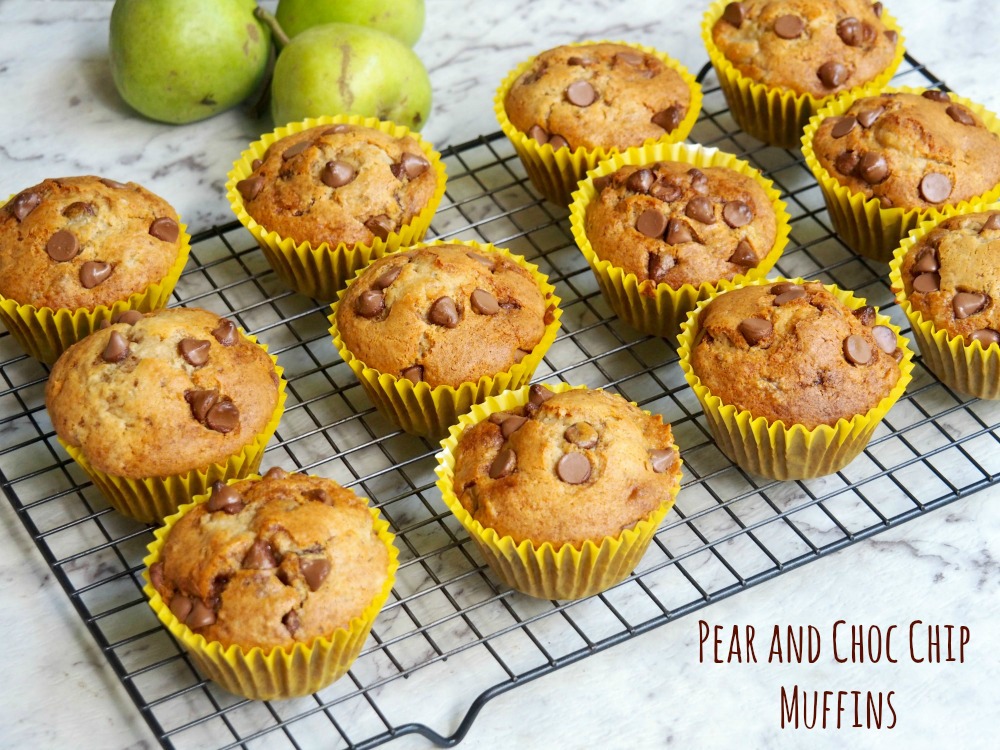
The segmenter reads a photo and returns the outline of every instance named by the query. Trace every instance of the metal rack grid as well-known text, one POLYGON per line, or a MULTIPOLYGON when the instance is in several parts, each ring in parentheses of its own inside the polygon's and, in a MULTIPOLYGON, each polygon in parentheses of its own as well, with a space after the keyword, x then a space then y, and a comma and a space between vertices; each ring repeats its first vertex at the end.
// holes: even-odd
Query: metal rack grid
MULTIPOLYGON (((449 174, 448 192, 431 228, 431 236, 481 239, 511 248, 541 266, 564 301, 563 330, 536 375, 536 380, 561 380, 614 390, 671 421, 687 466, 679 500, 633 576, 604 594, 579 602, 544 602, 509 591, 485 568, 470 540, 445 508, 434 485, 435 444, 400 433, 374 409, 327 337, 326 306, 283 289, 247 232, 236 223, 198 233, 172 304, 203 306, 234 318, 277 353, 289 379, 288 408, 262 463, 329 476, 373 499, 396 531, 401 563, 395 588, 350 674, 309 698, 268 703, 241 700, 203 680, 148 607, 141 592, 141 564, 151 529, 118 516, 56 443, 43 403, 47 368, 22 355, 8 334, 0 334, 0 481, 8 498, 137 707, 165 748, 371 747, 416 732, 443 746, 460 742, 485 703, 496 695, 983 488, 1000 477, 1000 404, 969 399, 946 388, 916 360, 913 383, 876 432, 865 453, 838 474, 803 482, 769 482, 736 469, 714 445, 696 400, 677 365, 675 352, 661 339, 639 336, 614 318, 569 233, 567 212, 537 198, 508 142, 497 133, 443 151, 449 174), (453 705, 433 706, 422 699, 446 681, 456 696, 479 696, 453 705)), ((907 332, 909 327, 887 287, 885 267, 855 256, 832 233, 821 195, 799 154, 763 146, 738 131, 715 82, 705 84, 704 109, 690 140, 744 156, 761 168, 781 189, 792 216, 791 242, 777 268, 783 275, 817 278, 854 290, 887 313, 907 332)), ((938 87, 941 82, 908 55, 896 81, 938 87)))

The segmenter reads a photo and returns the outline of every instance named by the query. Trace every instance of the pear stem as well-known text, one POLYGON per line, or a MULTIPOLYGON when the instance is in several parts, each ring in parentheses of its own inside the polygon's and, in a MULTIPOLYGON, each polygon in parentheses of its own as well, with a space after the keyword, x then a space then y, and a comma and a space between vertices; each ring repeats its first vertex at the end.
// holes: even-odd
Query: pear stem
POLYGON ((270 28, 278 52, 289 43, 290 39, 278 22, 274 15, 257 5, 252 14, 259 20, 270 28))

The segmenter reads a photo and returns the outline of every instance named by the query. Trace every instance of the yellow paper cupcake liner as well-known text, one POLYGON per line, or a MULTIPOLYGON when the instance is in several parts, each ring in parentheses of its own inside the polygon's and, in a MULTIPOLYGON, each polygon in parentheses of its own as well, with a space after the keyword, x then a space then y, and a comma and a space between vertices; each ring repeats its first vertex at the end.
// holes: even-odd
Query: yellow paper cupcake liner
MULTIPOLYGON (((728 4, 728 0, 714 0, 704 15, 702 25, 702 38, 725 98, 735 121, 743 131, 770 145, 788 149, 798 148, 803 129, 809 120, 831 97, 817 98, 810 94, 800 94, 785 88, 771 87, 748 78, 729 61, 713 40, 712 29, 728 4)), ((886 86, 895 73, 904 56, 904 41, 897 21, 884 10, 880 19, 886 27, 898 34, 895 55, 887 68, 866 85, 877 88, 886 86)))
POLYGON ((385 254, 420 241, 425 234, 445 192, 446 170, 439 153, 416 133, 395 123, 353 115, 337 115, 312 118, 282 126, 251 144, 234 163, 226 184, 226 193, 235 216, 253 235, 270 265, 283 283, 295 291, 322 301, 332 301, 359 269, 385 254), (235 185, 250 175, 252 162, 262 158, 268 147, 277 140, 319 125, 330 125, 342 123, 369 127, 398 138, 409 135, 415 139, 437 175, 436 190, 424 208, 410 222, 383 240, 376 238, 371 245, 341 243, 333 247, 327 242, 315 247, 309 242, 296 242, 295 237, 283 237, 261 225, 246 212, 242 196, 235 185))
MULTIPOLYGON (((939 329, 908 301, 901 273, 903 260, 913 245, 940 223, 939 218, 922 222, 898 247, 890 264, 890 285, 901 308, 910 322, 913 335, 922 356, 923 363, 946 385, 956 391, 982 399, 1000 400, 1000 345, 992 344, 985 348, 979 341, 966 342, 962 336, 952 336, 943 328, 939 329)), ((1000 204, 981 206, 975 210, 1000 210, 1000 204)))
MULTIPOLYGON (((716 297, 738 286, 763 285, 785 281, 804 283, 802 278, 788 279, 778 278, 760 279, 738 285, 723 281, 719 290, 708 299, 700 301, 682 326, 678 352, 685 377, 701 404, 710 430, 716 443, 729 459, 745 470, 772 479, 784 480, 813 478, 835 473, 852 461, 867 445, 875 428, 903 393, 911 378, 913 353, 906 339, 888 317, 878 313, 875 322, 893 329, 903 356, 900 365, 900 376, 893 388, 875 407, 850 419, 842 418, 834 425, 821 425, 811 430, 800 424, 786 426, 782 421, 770 422, 763 417, 754 418, 750 412, 725 403, 705 386, 691 368, 690 359, 693 343, 700 330, 698 322, 701 310, 716 297)), ((823 286, 850 308, 856 309, 864 305, 866 301, 832 285, 823 286)))
MULTIPOLYGON (((507 116, 504 104, 507 93, 515 82, 533 63, 534 57, 514 68, 502 82, 494 97, 494 110, 502 131, 514 147, 534 187, 549 201, 563 206, 568 205, 579 180, 600 161, 620 151, 615 147, 590 149, 583 147, 572 150, 565 148, 554 150, 551 145, 539 143, 514 127, 507 116)), ((680 75, 690 91, 690 100, 687 113, 678 127, 661 138, 648 141, 644 145, 651 143, 671 143, 683 141, 690 133, 701 110, 702 94, 700 85, 683 65, 666 54, 648 46, 622 41, 585 41, 565 46, 577 46, 608 43, 624 45, 641 51, 657 58, 680 75)))
MULTIPOLYGON (((286 382, 276 357, 270 354, 278 379, 278 395, 276 407, 265 427, 244 447, 225 461, 198 468, 182 474, 159 477, 131 478, 107 473, 93 466, 80 449, 59 438, 60 443, 75 462, 80 466, 118 512, 143 523, 157 523, 177 510, 179 504, 196 495, 207 493, 215 482, 245 478, 257 470, 267 444, 275 432, 284 410, 286 398, 286 382)), ((248 334, 242 334, 255 343, 256 338, 248 334)), ((266 351, 266 345, 258 344, 266 351)))
MULTIPOLYGON (((537 546, 528 539, 517 544, 511 536, 500 536, 494 529, 485 527, 464 508, 454 492, 453 484, 455 460, 454 452, 464 430, 496 413, 524 405, 529 400, 529 387, 525 386, 516 391, 509 391, 486 399, 484 403, 475 405, 450 428, 450 434, 441 443, 442 449, 437 455, 437 484, 446 505, 466 530, 479 549, 488 565, 505 584, 523 593, 542 599, 575 600, 598 594, 623 580, 636 568, 664 517, 674 504, 680 487, 680 477, 667 498, 651 513, 615 537, 606 537, 598 542, 587 540, 579 549, 570 543, 555 547, 550 541, 537 546)), ((558 383, 545 386, 557 393, 585 387, 558 383)))
POLYGON ((155 538, 149 545, 143 574, 146 582, 143 590, 151 607, 160 621, 186 650, 202 674, 230 692, 254 700, 282 699, 309 695, 331 684, 346 673, 359 654, 367 639, 376 618, 390 594, 398 567, 398 551, 388 524, 374 507, 369 508, 376 534, 389 551, 389 563, 386 581, 382 589, 360 615, 352 619, 347 628, 339 628, 329 636, 316 638, 311 644, 297 643, 291 649, 275 648, 265 651, 258 646, 247 651, 234 644, 227 648, 217 641, 208 641, 178 620, 149 581, 149 567, 158 560, 165 540, 176 522, 198 504, 206 501, 210 494, 202 493, 164 520, 164 525, 154 531, 155 538))
POLYGON ((146 313, 166 306, 189 256, 190 250, 190 236, 186 231, 186 225, 180 224, 181 248, 175 261, 163 278, 151 284, 144 290, 114 303, 110 306, 100 305, 93 308, 59 309, 21 304, 0 294, 0 319, 14 338, 29 355, 47 364, 53 364, 65 350, 125 311, 134 310, 146 313))
MULTIPOLYGON (((887 93, 909 93, 918 95, 927 89, 907 87, 879 88, 869 86, 843 94, 821 109, 809 122, 802 136, 802 152, 807 165, 820 185, 832 223, 839 237, 858 254, 883 263, 888 263, 900 241, 921 222, 927 220, 940 220, 955 213, 968 212, 976 206, 995 201, 1000 197, 1000 183, 984 194, 953 204, 946 204, 940 207, 907 209, 902 207, 882 208, 878 198, 867 199, 862 193, 855 193, 842 184, 821 165, 816 157, 812 143, 820 123, 825 118, 843 114, 856 99, 887 93)), ((980 117, 991 132, 1000 135, 1000 119, 982 106, 950 92, 952 101, 962 104, 980 117)))
MULTIPOLYGON (((476 382, 464 382, 458 388, 442 384, 433 388, 425 382, 414 383, 409 380, 371 368, 352 354, 343 342, 336 321, 337 311, 346 289, 341 291, 329 317, 334 346, 356 376, 375 406, 395 424, 408 433, 436 438, 446 435, 449 427, 457 422, 460 415, 489 396, 520 387, 528 382, 558 333, 561 315, 560 300, 553 287, 535 265, 509 250, 474 241, 451 239, 420 243, 417 247, 440 245, 462 245, 471 249, 502 254, 514 261, 530 273, 549 305, 551 321, 546 324, 542 337, 531 352, 507 370, 491 376, 483 376, 476 382)), ((359 269, 355 278, 361 275, 364 269, 359 269)))
POLYGON ((790 216, 773 183, 748 163, 722 151, 683 144, 656 144, 628 150, 603 161, 580 182, 570 207, 571 230, 577 245, 590 265, 604 297, 617 316, 633 328, 643 333, 664 337, 673 343, 687 314, 699 300, 704 299, 715 291, 715 283, 705 282, 698 286, 687 284, 675 289, 664 283, 655 286, 650 280, 640 282, 636 275, 599 258, 586 235, 585 218, 589 205, 596 196, 593 178, 613 173, 624 165, 643 165, 665 160, 685 162, 698 167, 726 167, 756 180, 765 191, 774 209, 776 221, 776 236, 772 248, 757 266, 733 278, 735 283, 764 277, 769 273, 781 255, 788 241, 790 229, 790 216))

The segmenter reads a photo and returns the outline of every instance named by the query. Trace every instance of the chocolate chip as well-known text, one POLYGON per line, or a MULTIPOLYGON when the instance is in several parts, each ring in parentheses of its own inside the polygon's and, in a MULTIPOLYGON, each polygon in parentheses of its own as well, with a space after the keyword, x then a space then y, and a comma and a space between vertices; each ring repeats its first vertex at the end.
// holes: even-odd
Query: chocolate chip
POLYGON ((568 142, 562 135, 554 134, 550 136, 548 143, 554 151, 562 148, 570 146, 568 142))
POLYGON ((689 226, 679 219, 674 218, 669 221, 667 233, 665 238, 666 244, 675 245, 693 241, 693 234, 689 226))
POLYGON ((279 466, 274 466, 267 470, 263 478, 270 480, 283 479, 290 474, 279 466))
POLYGON ((347 162, 340 160, 331 160, 325 164, 319 175, 322 182, 327 186, 331 188, 338 188, 344 186, 354 180, 356 176, 356 171, 352 165, 347 162))
POLYGON ((393 223, 389 216, 385 214, 379 214, 367 220, 363 225, 376 237, 382 240, 386 240, 394 227, 393 223))
POLYGON ((846 80, 848 73, 846 68, 843 64, 833 61, 829 61, 822 64, 817 71, 818 78, 825 87, 830 89, 838 87, 846 80))
POLYGON ((911 269, 915 275, 924 273, 937 272, 939 269, 939 261, 936 251, 932 248, 926 248, 921 251, 911 269))
POLYGON ((875 152, 867 152, 860 159, 857 170, 859 176, 870 185, 878 184, 884 181, 888 177, 889 171, 887 162, 885 158, 882 154, 875 152))
POLYGON ((379 316, 385 308, 383 292, 373 289, 364 291, 356 298, 355 307, 355 312, 362 317, 370 319, 379 316))
POLYGON ((255 171, 261 167, 263 163, 262 159, 256 158, 251 161, 251 171, 255 171))
POLYGON ((644 194, 648 192, 654 180, 652 172, 648 169, 639 169, 631 174, 626 182, 626 188, 634 192, 644 194))
POLYGON ((791 285, 779 292, 773 301, 773 306, 782 306, 795 300, 804 298, 806 295, 806 291, 803 287, 796 285, 791 285))
POLYGON ((556 465, 556 473, 560 480, 568 484, 577 485, 584 483, 590 478, 591 472, 591 465, 589 460, 585 454, 577 452, 572 452, 563 455, 558 461, 556 465))
POLYGON ((123 183, 112 179, 107 178, 103 178, 99 181, 106 186, 113 189, 124 189, 128 187, 127 183, 123 183))
POLYGON ((867 364, 873 359, 874 353, 871 346, 865 338, 858 334, 853 334, 846 337, 843 342, 843 351, 845 359, 852 364, 860 365, 867 364))
POLYGON ((328 128, 319 135, 324 136, 343 133, 351 131, 351 126, 341 123, 328 128))
POLYGON ((867 327, 872 327, 876 319, 875 308, 869 305, 865 305, 853 311, 854 317, 867 327))
POLYGON ((79 272, 79 277, 81 285, 85 288, 90 289, 100 284, 110 276, 113 270, 113 266, 108 263, 100 261, 89 261, 84 263, 79 272))
POLYGON ((398 277, 402 270, 402 265, 396 265, 381 274, 373 283, 373 289, 383 290, 390 286, 398 277))
POLYGON ((494 259, 490 258, 478 253, 468 252, 465 254, 471 259, 487 267, 492 272, 494 268, 494 259))
POLYGON ((597 98, 597 94, 593 86, 588 81, 575 81, 567 87, 565 93, 567 101, 576 106, 581 107, 587 107, 594 103, 597 98))
POLYGON ((896 46, 898 39, 898 33, 893 30, 884 30, 884 35, 889 42, 892 46, 896 46))
POLYGON ((201 628, 206 627, 215 623, 217 618, 215 611, 210 607, 200 600, 196 600, 190 612, 185 620, 185 625, 191 629, 195 630, 201 628))
POLYGON ((840 138, 845 136, 851 132, 858 124, 858 120, 852 116, 848 115, 838 119, 831 129, 831 134, 833 138, 840 138))
POLYGON ((671 132, 677 128, 681 123, 685 114, 685 108, 676 104, 668 107, 654 114, 651 118, 652 123, 664 129, 665 132, 671 132))
POLYGON ((184 393, 184 398, 190 405, 193 417, 200 423, 204 423, 209 410, 218 401, 219 395, 218 390, 212 389, 201 389, 199 390, 189 390, 184 393))
POLYGON ((636 222, 636 229, 642 234, 651 238, 658 238, 662 236, 667 227, 668 221, 664 215, 655 209, 645 209, 639 216, 636 222))
POLYGON ((179 235, 179 227, 176 221, 169 217, 157 217, 150 225, 149 230, 149 234, 158 239, 165 242, 172 243, 176 241, 179 235))
POLYGON ((881 325, 876 325, 871 328, 876 343, 881 350, 888 354, 893 354, 897 347, 897 338, 895 332, 887 326, 881 325))
POLYGON ((736 248, 727 261, 741 266, 748 267, 756 266, 758 262, 757 256, 749 242, 744 239, 739 242, 736 248))
POLYGON ((658 449, 649 451, 651 466, 654 472, 659 473, 663 473, 670 469, 675 463, 677 459, 677 451, 671 447, 667 449, 658 449))
POLYGON ((741 2, 731 2, 726 5, 722 15, 722 19, 736 28, 740 28, 746 16, 745 8, 741 2))
POLYGON ((236 406, 230 401, 219 401, 209 409, 205 417, 205 425, 212 430, 225 434, 231 432, 239 427, 239 412, 236 406))
POLYGON ((159 561, 152 564, 149 568, 149 575, 150 583, 158 590, 163 589, 164 579, 164 567, 162 562, 159 561))
POLYGON ((595 428, 587 422, 578 422, 569 426, 564 432, 564 439, 574 444, 583 449, 590 449, 597 445, 599 437, 595 428))
POLYGON ((195 367, 200 367, 206 364, 209 358, 210 342, 206 340, 201 340, 193 338, 183 338, 178 345, 178 351, 181 357, 189 364, 195 367))
POLYGON ((470 301, 472 309, 477 313, 483 315, 494 315, 498 313, 500 308, 499 304, 495 296, 489 292, 478 287, 470 296, 470 301))
POLYGON ((251 201, 261 192, 265 181, 261 175, 256 175, 251 177, 241 180, 235 186, 245 201, 251 201))
POLYGON ((860 158, 856 152, 848 150, 838 155, 835 161, 835 167, 840 173, 848 176, 853 175, 858 165, 860 158))
POLYGON ((128 354, 128 342, 118 331, 112 331, 107 344, 101 355, 104 362, 112 363, 118 363, 124 360, 128 354))
POLYGON ((410 381, 415 384, 421 382, 423 378, 424 367, 420 365, 412 365, 401 372, 401 377, 410 381))
POLYGON ((662 282, 670 270, 675 266, 676 262, 672 256, 664 254, 650 253, 647 271, 649 279, 658 284, 662 282))
POLYGON ((770 293, 777 296, 797 288, 803 288, 793 282, 779 282, 770 287, 770 293))
POLYGON ((790 14, 779 16, 774 24, 774 32, 780 38, 788 40, 798 38, 803 32, 805 28, 805 22, 801 17, 790 14))
POLYGON ((41 198, 37 193, 31 192, 22 192, 15 197, 9 205, 12 213, 19 223, 23 221, 41 202, 41 198))
POLYGON ((885 107, 879 106, 874 108, 863 110, 857 114, 857 120, 860 125, 865 128, 870 128, 873 123, 885 112, 885 107))
POLYGON ((460 315, 456 303, 452 298, 446 296, 437 299, 431 306, 428 314, 428 318, 430 322, 436 325, 451 329, 456 327, 460 320, 460 315))
POLYGON ((975 121, 970 113, 962 107, 953 104, 946 108, 946 113, 957 123, 968 126, 975 126, 975 121))
POLYGON ((59 230, 50 237, 46 244, 46 251, 50 258, 57 262, 67 262, 76 256, 80 251, 79 242, 73 233, 67 230, 59 230))
POLYGON ((1000 230, 1000 213, 992 213, 986 220, 980 229, 980 233, 986 231, 993 231, 1000 230))
POLYGON ((598 195, 607 187, 611 180, 611 175, 601 175, 593 178, 593 184, 595 191, 598 195))
POLYGON ((984 294, 967 292, 959 292, 954 295, 953 304, 954 315, 956 319, 963 319, 979 312, 986 308, 989 302, 989 298, 984 294))
POLYGON ((770 336, 773 331, 773 326, 769 321, 758 318, 749 318, 742 320, 737 329, 750 346, 754 346, 770 336))
POLYGON ((282 159, 287 160, 304 152, 313 143, 307 139, 298 142, 284 150, 282 154, 282 159))
POLYGON ((499 479, 509 475, 516 469, 516 453, 509 447, 504 447, 491 464, 489 470, 489 476, 493 479, 499 479))
POLYGON ((742 201, 736 200, 726 202, 723 207, 723 218, 727 225, 733 228, 738 228, 750 223, 753 219, 754 214, 749 205, 742 201))
POLYGON ((65 207, 61 212, 63 216, 71 219, 75 219, 83 217, 91 217, 96 215, 96 209, 92 203, 81 201, 76 201, 65 207))
POLYGON ((935 89, 931 89, 922 92, 921 96, 930 100, 938 102, 951 102, 949 95, 943 91, 935 89))
POLYGON ((836 26, 836 32, 838 36, 845 45, 854 47, 861 46, 864 39, 864 35, 861 22, 856 17, 846 17, 838 22, 836 26))
POLYGON ((535 384, 529 387, 529 403, 539 406, 550 399, 556 394, 541 384, 535 384))
POLYGON ((515 415, 508 415, 500 424, 501 436, 505 439, 522 427, 528 420, 526 417, 515 415))
POLYGON ((619 62, 634 66, 639 66, 643 64, 645 60, 645 56, 637 52, 629 50, 625 50, 615 54, 614 58, 616 62, 619 62))
POLYGON ((700 170, 696 168, 691 168, 687 173, 691 180, 691 189, 698 194, 703 196, 708 194, 708 180, 706 175, 700 170))
POLYGON ((305 581, 311 591, 317 591, 325 579, 328 577, 331 567, 329 560, 325 558, 309 558, 300 561, 299 566, 305 581))
POLYGON ((940 203, 945 201, 950 195, 952 191, 952 183, 949 177, 943 174, 934 172, 931 172, 923 176, 919 185, 919 190, 922 197, 929 203, 940 203))
POLYGON ((538 124, 531 126, 527 132, 528 137, 532 138, 542 145, 548 142, 549 138, 549 135, 547 131, 538 124))
POLYGON ((213 337, 222 345, 228 347, 234 345, 238 339, 238 331, 236 326, 231 320, 223 318, 212 332, 213 337))
POLYGON ((210 497, 206 504, 206 510, 213 512, 223 511, 230 514, 236 513, 244 507, 243 501, 239 492, 231 486, 223 483, 218 483, 214 486, 210 497), (235 507, 235 511, 230 509, 235 507))
POLYGON ((183 594, 176 594, 172 599, 169 606, 170 610, 181 622, 185 622, 193 607, 193 602, 190 597, 183 594))
POLYGON ((685 215, 703 224, 709 225, 715 223, 714 209, 712 201, 704 197, 698 196, 689 200, 685 210, 685 215))
POLYGON ((649 189, 650 196, 664 202, 671 202, 676 200, 682 196, 682 189, 675 183, 661 180, 653 184, 649 189))
POLYGON ((332 496, 323 488, 313 488, 303 492, 303 496, 308 499, 315 502, 319 502, 326 505, 333 506, 335 502, 332 496))
POLYGON ((567 64, 573 66, 584 66, 589 65, 594 63, 593 58, 587 57, 582 57, 574 55, 567 59, 567 64))
POLYGON ((399 163, 408 179, 414 179, 424 173, 430 166, 429 161, 421 155, 414 154, 409 152, 404 152, 401 156, 399 163))
POLYGON ((877 17, 881 18, 883 10, 883 4, 880 2, 876 2, 872 4, 872 9, 876 16, 877 17))
POLYGON ((970 334, 971 341, 979 341, 984 349, 988 348, 991 344, 1000 344, 1000 332, 993 329, 980 329, 970 334))
POLYGON ((245 569, 258 570, 266 570, 278 567, 278 563, 272 547, 268 542, 262 539, 257 539, 250 547, 242 560, 241 567, 245 569))
POLYGON ((924 273, 917 276, 913 279, 912 286, 914 292, 927 293, 938 291, 940 287, 940 276, 936 273, 924 273))

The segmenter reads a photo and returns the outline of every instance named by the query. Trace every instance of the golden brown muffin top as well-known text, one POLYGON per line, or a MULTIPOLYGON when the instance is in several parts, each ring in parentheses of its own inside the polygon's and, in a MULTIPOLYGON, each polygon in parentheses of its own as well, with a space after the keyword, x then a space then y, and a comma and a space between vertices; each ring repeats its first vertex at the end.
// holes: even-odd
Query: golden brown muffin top
POLYGON ((58 437, 78 448, 94 467, 107 474, 132 478, 171 476, 224 461, 254 440, 270 421, 278 401, 278 377, 271 359, 263 349, 238 332, 234 323, 209 311, 192 308, 170 308, 143 315, 127 311, 115 325, 97 331, 66 350, 54 365, 46 389, 46 406, 58 437))
POLYGON ((345 346, 355 357, 377 371, 432 385, 456 386, 505 371, 537 346, 552 315, 546 299, 529 272, 503 254, 461 245, 430 245, 388 255, 372 263, 347 289, 338 307, 336 322, 345 346))
POLYGON ((389 555, 385 544, 378 537, 365 501, 330 479, 283 472, 275 467, 259 480, 248 480, 226 485, 217 482, 209 499, 193 507, 173 525, 163 544, 158 561, 149 568, 150 581, 171 611, 194 632, 227 647, 234 644, 247 651, 254 647, 289 649, 297 643, 309 644, 317 637, 331 636, 339 628, 347 628, 353 618, 360 616, 381 591, 388 575, 389 555))
POLYGON ((410 136, 399 138, 365 126, 340 124, 317 126, 285 137, 273 143, 248 177, 237 183, 247 213, 266 229, 298 243, 307 242, 316 247, 325 242, 334 247, 341 243, 371 245, 376 238, 383 239, 410 223, 424 208, 436 191, 437 175, 416 139, 410 136))
POLYGON ((650 416, 617 395, 598 390, 573 390, 555 394, 544 386, 534 385, 527 405, 510 411, 496 413, 464 431, 455 449, 454 491, 462 505, 480 524, 518 542, 529 539, 536 547, 550 541, 556 548, 567 543, 579 548, 588 539, 598 544, 606 537, 614 537, 646 517, 669 498, 671 490, 680 480, 680 465, 670 426, 658 415, 650 416))
POLYGON ((714 43, 737 70, 752 80, 770 86, 823 98, 871 81, 889 66, 894 57, 899 35, 886 27, 880 19, 882 4, 860 0, 745 0, 729 3, 711 31, 714 43))
POLYGON ((926 208, 957 203, 989 191, 1000 182, 1000 136, 988 130, 979 116, 961 104, 953 102, 947 93, 929 89, 921 95, 906 93, 888 93, 856 100, 842 116, 825 118, 818 126, 812 145, 818 161, 832 177, 851 190, 879 200, 883 207, 926 208))
POLYGON ((637 276, 640 282, 666 283, 673 288, 732 278, 756 266, 773 247, 776 236, 776 218, 772 204, 761 185, 752 178, 725 167, 697 168, 685 163, 665 161, 643 166, 628 165, 605 177, 594 179, 598 194, 588 207, 584 224, 587 237, 598 257, 637 276))
POLYGON ((549 143, 555 148, 567 145, 571 148, 625 148, 660 138, 676 129, 687 114, 691 96, 690 89, 678 72, 653 55, 626 45, 610 43, 555 47, 539 54, 526 72, 513 83, 505 98, 504 109, 514 127, 540 143, 549 143))
POLYGON ((946 330, 951 336, 962 336, 968 344, 977 339, 985 350, 991 343, 1000 343, 1000 217, 1000 212, 995 210, 954 216, 943 221, 914 243, 903 259, 901 272, 905 293, 911 305, 938 328, 946 330))
POLYGON ((782 282, 734 289, 721 294, 702 309, 698 317, 698 330, 690 357, 691 369, 711 392, 725 403, 772 422, 803 425, 808 429, 865 414, 889 394, 901 374, 898 360, 902 355, 894 332, 887 326, 875 325, 875 309, 866 306, 853 311, 817 282, 798 283, 782 282))
POLYGON ((124 184, 94 175, 48 179, 15 195, 0 211, 0 294, 21 304, 58 309, 93 308, 123 300, 165 277, 181 252, 182 240, 176 211, 163 199, 135 183, 124 184))

